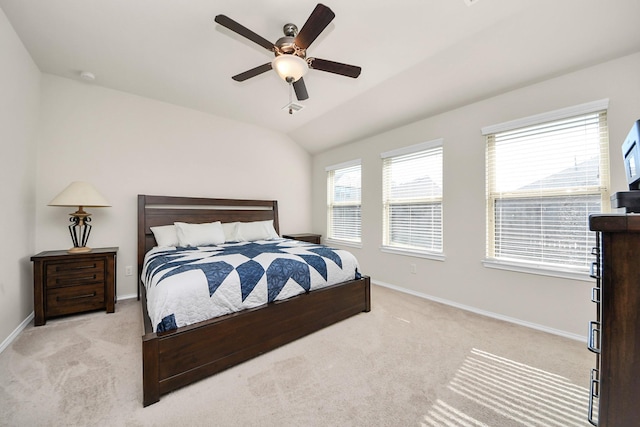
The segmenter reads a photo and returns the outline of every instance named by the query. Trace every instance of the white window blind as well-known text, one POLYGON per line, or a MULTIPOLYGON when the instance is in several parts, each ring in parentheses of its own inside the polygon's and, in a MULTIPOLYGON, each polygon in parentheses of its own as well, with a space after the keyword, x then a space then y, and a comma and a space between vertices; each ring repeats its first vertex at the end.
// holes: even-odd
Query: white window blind
POLYGON ((383 161, 383 248, 404 250, 411 252, 426 253, 431 252, 442 253, 442 167, 443 157, 442 140, 437 140, 381 154, 383 161))
POLYGON ((486 167, 487 191, 487 256, 489 260, 520 263, 542 269, 581 272, 587 271, 592 260, 591 249, 595 244, 595 237, 588 227, 589 214, 600 213, 608 200, 609 171, 607 115, 606 110, 600 110, 493 133, 487 133, 486 167))
POLYGON ((327 238, 354 243, 361 243, 361 167, 360 160, 333 166, 327 168, 327 238))

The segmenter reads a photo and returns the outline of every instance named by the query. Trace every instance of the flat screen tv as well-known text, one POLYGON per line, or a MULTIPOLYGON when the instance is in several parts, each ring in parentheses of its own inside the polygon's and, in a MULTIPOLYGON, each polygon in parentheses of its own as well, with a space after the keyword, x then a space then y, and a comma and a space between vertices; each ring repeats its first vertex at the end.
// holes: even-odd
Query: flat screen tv
POLYGON ((640 190, 640 120, 637 120, 634 124, 622 145, 622 153, 623 153, 625 169, 629 190, 640 190))

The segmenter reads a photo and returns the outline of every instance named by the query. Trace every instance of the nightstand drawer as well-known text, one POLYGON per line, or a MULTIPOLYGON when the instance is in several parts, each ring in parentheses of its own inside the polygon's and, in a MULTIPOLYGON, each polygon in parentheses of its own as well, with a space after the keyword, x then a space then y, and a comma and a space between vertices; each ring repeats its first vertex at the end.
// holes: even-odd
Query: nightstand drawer
POLYGON ((90 286, 74 286, 50 289, 47 293, 46 300, 46 316, 54 316, 68 314, 104 308, 105 303, 104 286, 101 284, 90 286))
POLYGON ((104 278, 105 266, 104 259, 90 259, 72 262, 63 262, 47 263, 46 268, 46 287, 61 287, 81 285, 86 285, 94 283, 104 283, 104 278))

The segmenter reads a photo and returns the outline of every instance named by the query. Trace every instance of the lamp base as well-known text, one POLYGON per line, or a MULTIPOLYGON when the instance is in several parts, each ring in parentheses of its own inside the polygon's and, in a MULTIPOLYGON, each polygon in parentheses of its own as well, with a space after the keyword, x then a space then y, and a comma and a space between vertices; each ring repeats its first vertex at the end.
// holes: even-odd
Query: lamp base
POLYGON ((84 246, 82 247, 73 247, 69 249, 68 250, 69 253, 83 253, 90 252, 92 249, 89 247, 84 246))
POLYGON ((85 212, 81 205, 76 212, 69 214, 71 216, 70 221, 71 223, 68 227, 74 247, 68 250, 69 253, 82 253, 91 251, 91 248, 86 246, 92 227, 89 223, 91 221, 90 214, 85 212))

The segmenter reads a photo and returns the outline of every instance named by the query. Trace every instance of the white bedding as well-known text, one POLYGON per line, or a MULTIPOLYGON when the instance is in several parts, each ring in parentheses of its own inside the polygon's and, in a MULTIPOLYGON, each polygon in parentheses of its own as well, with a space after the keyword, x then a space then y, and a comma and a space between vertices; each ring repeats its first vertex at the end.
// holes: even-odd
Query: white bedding
POLYGON ((160 332, 195 323, 233 312, 259 306, 277 300, 282 300, 299 294, 360 277, 357 260, 350 252, 309 243, 285 239, 274 239, 250 242, 232 243, 194 248, 154 248, 146 254, 141 278, 146 288, 148 312, 154 332, 160 332))

